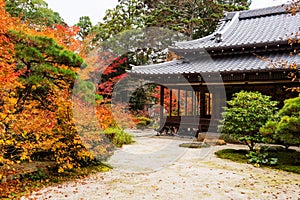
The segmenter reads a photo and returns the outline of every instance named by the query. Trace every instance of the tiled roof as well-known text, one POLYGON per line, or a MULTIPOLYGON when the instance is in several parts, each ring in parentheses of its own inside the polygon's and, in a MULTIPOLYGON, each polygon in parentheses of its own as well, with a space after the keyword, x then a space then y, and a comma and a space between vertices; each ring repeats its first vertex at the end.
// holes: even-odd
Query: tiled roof
POLYGON ((270 66, 270 62, 264 60, 253 55, 253 52, 269 58, 274 61, 282 60, 292 62, 300 63, 300 56, 290 56, 289 54, 292 48, 277 49, 268 51, 264 50, 257 51, 256 47, 260 47, 265 48, 269 45, 277 46, 279 44, 288 44, 287 39, 293 33, 300 31, 300 14, 292 15, 286 11, 284 6, 276 6, 267 8, 238 12, 232 12, 227 14, 219 28, 212 35, 196 40, 185 42, 179 42, 174 46, 169 49, 184 57, 184 59, 146 66, 135 66, 129 72, 130 74, 147 75, 189 74, 196 73, 210 73, 243 72, 264 71, 277 70, 270 66), (215 33, 221 33, 222 35, 222 42, 215 42, 215 33), (225 49, 230 50, 226 54, 212 53, 216 48, 216 51, 225 49), (243 51, 244 48, 255 47, 253 51, 243 51), (229 52, 238 47, 239 51, 229 52))
POLYGON ((174 52, 191 51, 196 51, 203 48, 207 50, 233 49, 237 48, 254 46, 257 47, 262 46, 262 47, 273 44, 287 44, 287 38, 293 33, 300 31, 300 14, 292 15, 286 11, 284 6, 275 6, 277 7, 272 7, 260 9, 228 13, 226 17, 223 20, 223 25, 212 34, 206 37, 195 40, 184 42, 179 42, 174 46, 169 49, 174 52), (216 43, 215 36, 216 33, 222 33, 222 41, 216 43))
MULTIPOLYGON (((270 65, 270 61, 265 61, 262 57, 258 57, 253 55, 231 55, 233 56, 219 57, 213 59, 206 57, 189 62, 183 59, 179 60, 171 61, 159 64, 150 65, 144 66, 134 66, 130 72, 130 74, 149 75, 157 75, 180 74, 203 73, 209 73, 218 72, 222 73, 227 72, 239 72, 256 71, 275 70, 275 68, 270 65)), ((264 55, 275 62, 282 60, 287 61, 290 65, 294 62, 300 63, 300 56, 291 56, 287 53, 278 53, 274 54, 264 55)))

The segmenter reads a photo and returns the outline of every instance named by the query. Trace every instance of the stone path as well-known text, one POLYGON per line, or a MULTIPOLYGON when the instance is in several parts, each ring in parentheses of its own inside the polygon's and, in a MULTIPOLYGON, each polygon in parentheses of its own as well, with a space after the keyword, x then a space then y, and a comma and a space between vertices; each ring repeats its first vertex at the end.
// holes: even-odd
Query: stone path
POLYGON ((189 140, 169 139, 158 137, 154 137, 152 132, 135 132, 137 142, 132 145, 127 145, 116 152, 114 156, 108 162, 116 168, 106 173, 99 173, 83 180, 79 180, 54 187, 49 187, 33 193, 31 196, 23 199, 48 199, 63 200, 67 199, 74 200, 100 200, 111 199, 121 200, 134 199, 138 200, 143 199, 161 199, 166 200, 177 199, 190 200, 209 199, 218 200, 235 199, 233 200, 256 199, 262 200, 269 199, 287 199, 300 200, 300 175, 264 168, 256 168, 251 165, 245 164, 241 164, 217 158, 214 154, 215 151, 225 148, 245 148, 245 146, 239 145, 234 145, 218 146, 200 149, 179 148, 178 145, 185 142, 189 142, 189 140))

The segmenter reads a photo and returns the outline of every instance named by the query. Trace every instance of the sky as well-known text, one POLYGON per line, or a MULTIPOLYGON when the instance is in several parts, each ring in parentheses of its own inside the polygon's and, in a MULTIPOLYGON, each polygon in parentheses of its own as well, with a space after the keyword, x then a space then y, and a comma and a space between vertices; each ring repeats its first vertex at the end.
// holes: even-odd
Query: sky
MULTIPOLYGON (((65 21, 68 25, 72 25, 76 24, 81 16, 89 16, 94 26, 97 22, 101 21, 105 14, 105 10, 113 8, 117 5, 118 0, 45 0, 48 4, 49 8, 59 13, 60 15, 65 21)), ((251 3, 250 9, 260 8, 275 5, 280 5, 288 0, 252 0, 252 5, 251 3)))
POLYGON ((105 10, 113 8, 117 5, 118 0, 46 0, 44 1, 48 3, 48 7, 52 9, 54 11, 58 12, 68 25, 72 25, 76 24, 81 16, 89 16, 94 26, 97 22, 101 21, 105 14, 105 10))

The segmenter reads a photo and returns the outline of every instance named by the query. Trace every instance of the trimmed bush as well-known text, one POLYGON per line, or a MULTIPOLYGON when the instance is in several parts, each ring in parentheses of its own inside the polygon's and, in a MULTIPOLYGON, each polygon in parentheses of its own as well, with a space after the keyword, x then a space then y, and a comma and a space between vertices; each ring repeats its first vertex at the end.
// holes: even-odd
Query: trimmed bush
POLYGON ((144 128, 150 124, 151 124, 152 120, 149 118, 142 116, 140 117, 138 117, 137 120, 138 121, 137 124, 138 128, 144 128))
POLYGON ((275 142, 283 145, 287 148, 292 145, 299 146, 300 144, 300 97, 296 97, 298 98, 294 98, 286 100, 285 99, 284 106, 278 113, 278 115, 266 123, 260 130, 260 131, 264 136, 268 136, 275 142))
POLYGON ((117 127, 111 127, 104 130, 104 133, 113 144, 118 147, 122 147, 125 144, 130 144, 134 142, 133 140, 133 136, 125 132, 124 130, 117 127))
POLYGON ((259 131, 259 130, 273 115, 276 110, 276 106, 279 102, 272 101, 270 96, 263 95, 258 92, 248 92, 242 91, 233 95, 234 97, 231 101, 227 101, 228 105, 222 115, 223 118, 222 123, 218 128, 221 132, 225 134, 229 134, 234 139, 236 139, 242 142, 248 146, 250 150, 253 150, 255 144, 262 141, 262 136, 259 131))

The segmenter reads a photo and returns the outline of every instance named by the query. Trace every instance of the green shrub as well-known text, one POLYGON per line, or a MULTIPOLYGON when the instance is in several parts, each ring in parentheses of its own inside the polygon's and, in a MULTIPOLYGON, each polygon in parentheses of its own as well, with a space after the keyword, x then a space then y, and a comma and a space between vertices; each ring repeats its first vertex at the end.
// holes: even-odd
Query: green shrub
POLYGON ((262 94, 258 92, 249 92, 241 91, 241 92, 234 94, 234 98, 226 103, 229 105, 227 106, 222 114, 223 119, 221 122, 223 123, 218 128, 222 133, 231 135, 233 139, 236 139, 244 143, 248 146, 250 150, 253 150, 255 144, 262 141, 262 136, 259 131, 259 130, 273 115, 276 109, 277 101, 271 101, 271 97, 262 94))
POLYGON ((46 174, 42 169, 38 168, 39 169, 35 172, 27 174, 21 174, 20 179, 21 180, 26 178, 33 181, 41 180, 45 180, 46 178, 46 174))
POLYGON ((263 135, 268 136, 276 142, 283 145, 287 148, 290 146, 295 145, 297 146, 300 145, 300 97, 296 97, 298 98, 294 98, 286 100, 285 99, 284 106, 278 113, 278 115, 266 123, 260 130, 260 131, 263 135))
POLYGON ((143 128, 149 125, 150 123, 151 125, 152 120, 149 118, 142 116, 137 118, 138 122, 137 125, 139 128, 143 128))
POLYGON ((125 132, 124 130, 117 127, 111 127, 104 130, 104 133, 113 144, 118 147, 122 147, 122 145, 126 144, 130 144, 134 142, 133 140, 133 136, 125 132))

